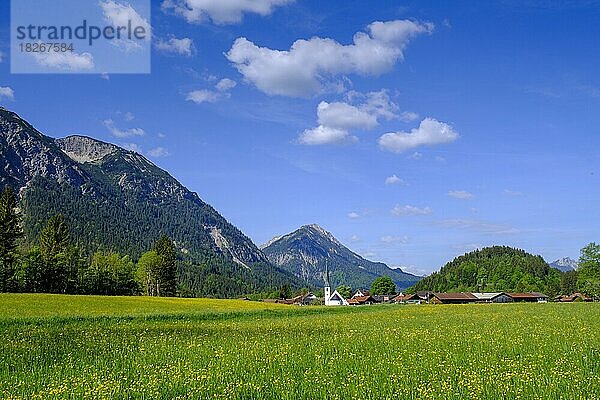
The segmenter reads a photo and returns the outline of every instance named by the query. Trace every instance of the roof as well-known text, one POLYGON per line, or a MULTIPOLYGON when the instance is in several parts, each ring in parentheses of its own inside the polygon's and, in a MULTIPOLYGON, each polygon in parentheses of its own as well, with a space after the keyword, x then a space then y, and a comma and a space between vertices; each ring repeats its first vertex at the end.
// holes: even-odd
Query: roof
POLYGON ((505 293, 501 292, 485 293, 479 293, 475 292, 470 294, 476 297, 480 300, 491 300, 505 293))
POLYGON ((529 299, 548 298, 545 294, 537 292, 532 292, 528 293, 507 293, 508 295, 514 299, 529 299))
POLYGON ((393 300, 396 296, 396 294, 388 294, 384 295, 374 295, 372 296, 374 300, 379 301, 377 302, 389 301, 393 300))
POLYGON ((433 293, 433 296, 440 300, 449 300, 447 301, 456 300, 475 300, 479 299, 472 294, 470 293, 433 293))
POLYGON ((417 294, 400 294, 392 299, 395 301, 407 301, 415 299, 416 300, 420 300, 420 299, 417 295, 417 294))
POLYGON ((360 297, 355 297, 349 300, 348 299, 349 304, 361 304, 365 303, 369 301, 373 302, 375 300, 370 296, 358 296, 360 297))
POLYGON ((345 300, 337 290, 335 290, 331 295, 329 299, 330 301, 333 300, 343 301, 345 300))

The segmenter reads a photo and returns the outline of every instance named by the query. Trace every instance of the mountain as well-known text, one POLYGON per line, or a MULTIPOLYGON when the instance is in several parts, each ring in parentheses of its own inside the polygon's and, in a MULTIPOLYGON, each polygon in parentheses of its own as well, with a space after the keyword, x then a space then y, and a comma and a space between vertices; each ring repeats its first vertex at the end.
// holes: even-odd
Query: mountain
POLYGON ((137 153, 84 136, 70 136, 63 139, 55 139, 45 136, 13 112, 0 107, 0 186, 10 185, 19 193, 24 219, 24 231, 29 242, 33 242, 49 218, 56 213, 63 213, 79 246, 88 254, 99 249, 119 251, 137 258, 163 234, 170 235, 180 252, 180 281, 184 292, 195 295, 232 296, 259 290, 265 290, 287 283, 294 285, 298 283, 292 275, 270 264, 265 256, 247 237, 209 205, 167 173, 137 153))
POLYGON ((273 239, 260 248, 273 264, 292 273, 311 285, 322 286, 326 262, 331 274, 332 285, 336 286, 342 284, 348 285, 354 288, 369 288, 375 277, 388 275, 396 284, 399 291, 412 285, 421 278, 404 272, 400 269, 391 269, 385 264, 367 260, 342 245, 333 235, 317 225, 306 225, 291 233, 273 239))
POLYGON ((522 250, 503 246, 493 246, 474 251, 458 257, 448 263, 437 272, 425 278, 412 287, 410 291, 461 292, 485 292, 513 292, 536 291, 543 292, 550 296, 559 290, 561 278, 560 273, 549 266, 541 256, 535 256, 522 250))
POLYGON ((550 266, 551 267, 559 270, 562 272, 567 272, 574 271, 578 269, 578 262, 568 257, 566 257, 555 261, 549 264, 550 266))

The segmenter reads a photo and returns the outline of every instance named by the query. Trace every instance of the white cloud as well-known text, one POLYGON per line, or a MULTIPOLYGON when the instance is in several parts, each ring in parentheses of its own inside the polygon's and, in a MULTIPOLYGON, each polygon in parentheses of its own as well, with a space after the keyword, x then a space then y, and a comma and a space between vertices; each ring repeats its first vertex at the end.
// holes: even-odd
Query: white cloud
POLYGON ((357 142, 358 138, 349 134, 349 132, 345 130, 332 128, 320 125, 318 127, 306 130, 301 134, 297 141, 301 144, 308 145, 340 144, 345 144, 357 142))
POLYGON ((224 91, 228 91, 236 87, 238 85, 235 81, 228 78, 224 78, 219 81, 215 86, 215 88, 219 91, 223 92, 224 91))
POLYGON ((317 112, 319 127, 307 130, 302 134, 299 140, 303 142, 303 137, 310 136, 322 138, 326 137, 330 140, 309 144, 326 144, 334 142, 349 142, 356 141, 356 137, 350 135, 349 131, 353 129, 370 129, 376 127, 379 123, 378 119, 382 117, 389 119, 395 118, 398 107, 390 99, 385 89, 377 92, 371 92, 364 95, 357 92, 351 92, 347 94, 348 102, 335 102, 329 103, 324 101, 320 102, 317 108, 317 112), (362 103, 355 103, 356 98, 362 100, 362 103))
POLYGON ((378 125, 377 116, 357 107, 346 103, 340 102, 328 103, 323 101, 317 106, 318 121, 321 125, 339 129, 348 129, 357 128, 370 129, 378 125))
POLYGON ((379 124, 378 119, 382 117, 389 119, 395 118, 398 106, 390 100, 386 90, 382 90, 377 92, 371 92, 364 96, 353 91, 349 96, 351 100, 360 96, 365 98, 364 103, 356 105, 344 102, 338 102, 328 103, 323 101, 318 105, 317 112, 319 124, 330 127, 340 129, 351 129, 355 128, 370 129, 375 127, 379 124))
POLYGON ((197 23, 205 21, 209 19, 216 24, 231 24, 241 22, 244 13, 252 13, 266 16, 272 13, 274 8, 292 3, 295 0, 164 0, 161 7, 164 11, 171 11, 184 18, 191 23, 197 23))
POLYGON ((155 43, 155 48, 160 51, 167 53, 171 53, 184 56, 191 56, 193 52, 194 46, 193 40, 189 38, 185 38, 179 39, 173 37, 168 40, 160 39, 155 43))
POLYGON ((405 111, 400 114, 400 120, 404 122, 411 122, 416 120, 419 118, 419 114, 415 113, 416 112, 405 111))
POLYGON ((356 212, 351 212, 347 214, 348 218, 352 219, 356 219, 360 218, 360 214, 359 214, 356 212))
POLYGON ((461 190, 453 190, 448 192, 448 196, 458 199, 467 200, 471 199, 475 196, 473 194, 467 191, 461 190))
POLYGON ((350 236, 349 240, 354 243, 357 242, 359 242, 361 240, 359 236, 357 235, 353 235, 351 236, 350 236))
POLYGON ((436 156, 435 159, 438 162, 442 163, 446 162, 446 159, 445 158, 440 156, 436 156))
POLYGON ((475 219, 447 219, 441 221, 440 225, 444 227, 450 228, 467 229, 482 233, 491 234, 515 234, 521 232, 517 229, 506 225, 497 224, 475 219))
POLYGON ((213 103, 218 101, 222 99, 231 97, 230 90, 234 88, 237 84, 236 82, 228 78, 224 78, 219 81, 215 86, 215 90, 210 90, 204 89, 200 90, 196 90, 188 93, 186 100, 191 101, 197 104, 206 103, 213 103))
MULTIPOLYGON (((149 41, 151 37, 151 27, 149 22, 144 18, 128 3, 123 3, 113 0, 101 0, 99 4, 103 11, 104 19, 114 27, 128 26, 131 22, 132 27, 143 27, 145 31, 145 40, 149 41)), ((110 43, 122 49, 123 51, 128 52, 134 51, 142 48, 142 46, 135 40, 123 38, 119 39, 114 38, 110 42, 110 43)))
POLYGON ((148 151, 148 155, 151 157, 156 158, 166 157, 170 155, 170 153, 165 148, 161 147, 157 147, 148 151))
POLYGON ((45 52, 43 53, 31 53, 39 65, 50 68, 67 71, 74 71, 90 70, 94 68, 94 62, 92 54, 88 52, 81 53, 71 52, 45 52))
POLYGON ((101 73, 100 76, 101 79, 106 80, 110 80, 110 75, 107 73, 101 73))
POLYGON ((419 152, 415 152, 408 157, 408 158, 414 160, 420 160, 423 156, 423 154, 419 152))
POLYGON ((185 100, 191 101, 197 104, 205 103, 205 102, 209 103, 213 103, 217 101, 222 97, 221 93, 208 90, 194 90, 196 91, 189 92, 185 100))
POLYGON ((110 131, 113 136, 120 138, 124 138, 137 136, 141 136, 145 135, 145 131, 141 128, 121 129, 115 126, 113 119, 108 119, 103 121, 103 125, 110 131))
POLYGON ((401 153, 407 150, 421 146, 429 146, 452 142, 459 138, 459 134, 449 125, 431 118, 425 118, 420 124, 418 128, 411 129, 411 132, 403 132, 387 133, 381 136, 378 141, 381 149, 397 153, 401 153))
POLYGON ((430 23, 420 23, 407 20, 397 20, 385 22, 374 22, 366 27, 367 32, 359 32, 354 35, 353 44, 343 45, 332 39, 315 37, 308 40, 301 39, 294 42, 289 50, 280 51, 258 46, 244 37, 238 38, 226 55, 247 81, 253 84, 260 90, 267 94, 297 97, 307 97, 324 91, 337 76, 348 74, 377 75, 390 70, 395 64, 403 59, 403 51, 412 38, 420 34, 433 32, 434 25, 430 23))
POLYGON ((385 235, 387 236, 383 236, 380 238, 381 242, 388 244, 399 243, 405 244, 409 240, 407 236, 399 236, 385 235))
POLYGON ((6 99, 15 101, 14 100, 15 98, 14 95, 14 90, 10 87, 0 87, 0 99, 6 98, 6 99))
POLYGON ((390 176, 385 179, 385 184, 388 185, 400 184, 404 183, 403 179, 400 178, 394 174, 395 175, 390 176))
POLYGON ((421 208, 409 205, 402 206, 398 204, 392 209, 392 214, 399 216, 423 216, 431 214, 434 211, 429 207, 421 208))

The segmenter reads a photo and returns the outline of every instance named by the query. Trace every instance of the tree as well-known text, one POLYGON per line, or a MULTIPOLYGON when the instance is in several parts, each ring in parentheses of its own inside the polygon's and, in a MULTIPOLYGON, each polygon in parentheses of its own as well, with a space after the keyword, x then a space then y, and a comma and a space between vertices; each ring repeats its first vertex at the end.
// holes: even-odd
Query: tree
POLYGON ((96 252, 92 257, 90 265, 85 271, 83 279, 83 290, 89 294, 112 295, 134 295, 139 293, 139 286, 135 278, 135 270, 134 265, 129 256, 121 256, 120 254, 111 252, 96 252))
POLYGON ((591 243, 582 249, 579 261, 579 265, 577 283, 579 291, 594 297, 600 297, 600 246, 595 243, 591 243))
POLYGON ((572 271, 568 271, 562 274, 561 279, 560 288, 560 292, 563 294, 569 295, 577 292, 577 288, 578 272, 574 270, 572 271))
POLYGON ((147 296, 159 296, 158 272, 160 268, 161 260, 156 251, 152 250, 143 254, 138 261, 137 268, 137 274, 138 280, 147 296))
POLYGON ((371 286, 371 295, 378 295, 395 294, 396 290, 395 284, 389 276, 382 276, 375 279, 371 286))
POLYGON ((171 239, 164 234, 156 243, 154 247, 154 250, 160 259, 160 265, 157 278, 157 296, 175 296, 177 288, 177 275, 176 252, 175 246, 171 239))
POLYGON ((339 294, 346 299, 348 299, 352 296, 351 287, 346 285, 341 285, 336 288, 336 289, 339 294))
POLYGON ((18 205, 15 193, 10 187, 6 187, 0 196, 0 292, 16 290, 16 281, 17 241, 22 235, 20 224, 20 216, 18 210, 18 205))
POLYGON ((39 238, 39 249, 44 265, 44 269, 41 275, 40 288, 42 292, 59 293, 76 293, 79 289, 79 283, 81 279, 80 273, 82 269, 82 259, 79 250, 72 244, 69 228, 62 214, 58 214, 50 218, 45 228, 42 231, 39 238))
POLYGON ((59 254, 65 252, 70 245, 71 241, 69 229, 62 214, 58 214, 51 217, 46 226, 41 232, 39 240, 39 247, 43 256, 48 259, 55 257, 59 254))

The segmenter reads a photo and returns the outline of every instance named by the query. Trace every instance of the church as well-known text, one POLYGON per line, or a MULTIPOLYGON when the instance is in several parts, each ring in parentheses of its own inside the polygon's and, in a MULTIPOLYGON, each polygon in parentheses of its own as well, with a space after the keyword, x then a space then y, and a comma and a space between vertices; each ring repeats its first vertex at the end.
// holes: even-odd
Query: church
POLYGON ((324 296, 325 306, 338 306, 349 305, 348 301, 336 290, 331 294, 331 287, 329 277, 329 273, 327 264, 326 263, 325 273, 324 296))

